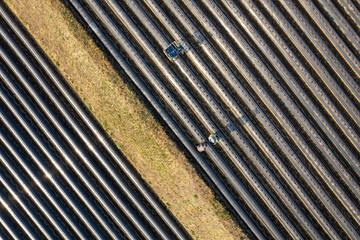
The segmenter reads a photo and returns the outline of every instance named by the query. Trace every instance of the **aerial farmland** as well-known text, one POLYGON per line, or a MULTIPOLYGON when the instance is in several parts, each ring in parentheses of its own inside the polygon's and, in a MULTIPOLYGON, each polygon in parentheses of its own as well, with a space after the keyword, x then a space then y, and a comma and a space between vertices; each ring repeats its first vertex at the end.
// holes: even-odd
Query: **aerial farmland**
POLYGON ((0 229, 0 238, 7 239, 340 239, 360 239, 360 3, 355 0, 299 0, 293 1, 223 0, 42 0, 38 1, 4 0, 0 5, 0 229))

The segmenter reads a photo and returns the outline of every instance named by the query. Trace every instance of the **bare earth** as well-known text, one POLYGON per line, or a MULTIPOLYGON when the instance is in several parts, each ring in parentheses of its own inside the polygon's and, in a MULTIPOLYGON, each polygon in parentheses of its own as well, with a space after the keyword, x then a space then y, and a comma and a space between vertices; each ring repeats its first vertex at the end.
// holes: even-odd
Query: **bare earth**
POLYGON ((102 52, 94 43, 78 22, 73 17, 67 8, 57 0, 4 0, 25 25, 41 46, 51 58, 107 131, 112 137, 123 152, 177 218, 194 238, 207 240, 214 239, 241 239, 246 237, 239 227, 229 216, 228 212, 214 199, 214 195, 197 174, 184 155, 169 138, 161 126, 139 100, 134 92, 130 90, 107 60, 102 52))

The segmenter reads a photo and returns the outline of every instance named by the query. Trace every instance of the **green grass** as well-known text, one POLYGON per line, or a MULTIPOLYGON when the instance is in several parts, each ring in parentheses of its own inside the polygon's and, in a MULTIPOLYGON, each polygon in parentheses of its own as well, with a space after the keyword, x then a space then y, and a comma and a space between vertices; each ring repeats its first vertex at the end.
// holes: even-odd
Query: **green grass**
POLYGON ((221 219, 226 220, 230 220, 231 218, 230 214, 229 213, 215 197, 213 197, 210 202, 212 206, 215 211, 215 214, 221 218, 221 219))

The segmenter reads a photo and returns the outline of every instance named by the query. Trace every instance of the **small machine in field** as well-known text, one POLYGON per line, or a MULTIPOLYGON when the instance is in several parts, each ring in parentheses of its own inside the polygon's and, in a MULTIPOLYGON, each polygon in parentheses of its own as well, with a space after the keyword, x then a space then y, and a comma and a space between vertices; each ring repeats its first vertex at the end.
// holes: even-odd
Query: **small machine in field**
POLYGON ((185 48, 186 49, 182 41, 178 40, 173 42, 170 45, 164 49, 164 51, 166 55, 169 59, 173 61, 174 60, 182 53, 185 52, 185 48))
MULTIPOLYGON (((212 133, 208 138, 208 141, 214 145, 215 145, 219 142, 221 138, 216 133, 212 133)), ((200 152, 206 151, 207 147, 208 147, 208 143, 206 142, 204 142, 202 143, 197 146, 197 150, 200 152)))

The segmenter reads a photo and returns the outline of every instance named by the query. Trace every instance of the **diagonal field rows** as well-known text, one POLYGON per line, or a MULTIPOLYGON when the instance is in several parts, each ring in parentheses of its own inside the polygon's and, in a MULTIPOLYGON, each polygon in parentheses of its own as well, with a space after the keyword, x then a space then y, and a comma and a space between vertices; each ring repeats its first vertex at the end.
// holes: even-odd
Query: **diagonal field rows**
POLYGON ((187 235, 179 224, 175 222, 166 209, 144 184, 139 177, 123 158, 106 136, 73 93, 32 41, 2 3, 0 9, 1 24, 0 29, 0 120, 1 124, 0 139, 1 150, 0 155, 1 173, 0 173, 2 217, 0 222, 1 232, 5 239, 13 238, 18 239, 145 239, 188 239, 187 235))
POLYGON ((243 210, 249 214, 250 219, 235 213, 257 238, 336 238, 359 238, 359 205, 359 82, 358 27, 354 15, 347 15, 340 3, 332 4, 324 1, 302 2, 279 1, 275 4, 268 1, 180 1, 142 1, 128 0, 121 3, 111 0, 98 1, 92 0, 78 2, 70 1, 78 12, 87 11, 122 54, 126 56, 135 71, 181 127, 193 142, 194 147, 205 140, 203 136, 215 132, 221 136, 219 144, 214 148, 210 146, 204 156, 211 161, 215 171, 223 178, 236 198, 244 203, 243 210), (187 49, 185 54, 172 62, 167 59, 162 50, 174 40, 182 40, 187 49), (343 12, 343 16, 331 17, 334 11, 343 12))
MULTIPOLYGON (((132 80, 194 158, 212 186, 221 196, 233 215, 252 237, 260 239, 360 239, 360 233, 360 25, 359 5, 357 1, 299 0, 264 1, 252 0, 212 1, 208 0, 67 0, 71 9, 94 34, 107 52, 132 80), (186 49, 178 58, 172 61, 165 56, 164 49, 175 40, 181 40, 186 49), (221 137, 216 146, 206 141, 211 132, 221 137), (205 141, 206 150, 201 153, 196 151, 196 146, 205 141)), ((31 238, 35 232, 48 237, 60 235, 64 238, 78 237, 117 238, 124 233, 127 238, 164 239, 187 239, 188 235, 174 221, 121 158, 55 73, 5 15, 6 11, 1 9, 2 17, 7 23, 0 27, 1 39, 8 43, 0 49, 1 62, 7 67, 0 69, 1 77, 1 145, 5 150, 1 156, 2 171, 0 199, 7 211, 7 218, 0 218, 0 225, 7 235, 15 237, 18 231, 31 238), (6 205, 2 197, 11 194, 18 204, 6 205), (34 195, 27 181, 34 184, 41 197, 34 195), (29 197, 17 197, 20 189, 27 189, 29 197), (33 56, 40 69, 27 59, 28 54, 33 56), (9 158, 19 159, 15 167, 7 162, 9 158), (124 175, 114 171, 111 164, 117 164, 124 175), (35 213, 28 204, 30 200, 40 211, 35 213), (20 168, 29 174, 23 177, 14 168, 20 168), (61 199, 50 199, 53 192, 59 194, 61 199), (65 222, 50 214, 54 210, 65 222), (43 173, 34 172, 34 163, 43 173), (19 61, 25 70, 15 66, 19 61), (64 161, 60 164, 55 160, 59 157, 64 161), (26 214, 18 214, 21 208, 26 214), (70 209, 77 214, 69 215, 70 209), (13 84, 15 78, 20 84, 13 84), (46 95, 43 100, 40 91, 46 95), (48 85, 49 80, 55 88, 48 85)))

